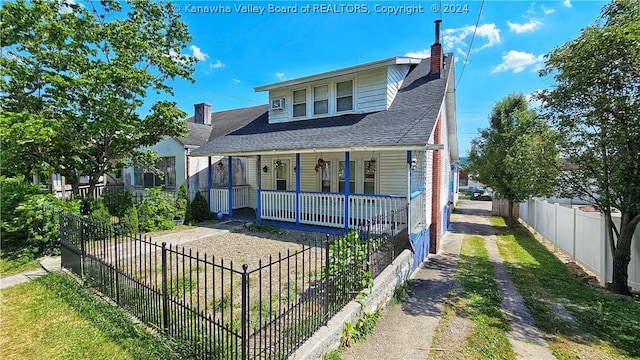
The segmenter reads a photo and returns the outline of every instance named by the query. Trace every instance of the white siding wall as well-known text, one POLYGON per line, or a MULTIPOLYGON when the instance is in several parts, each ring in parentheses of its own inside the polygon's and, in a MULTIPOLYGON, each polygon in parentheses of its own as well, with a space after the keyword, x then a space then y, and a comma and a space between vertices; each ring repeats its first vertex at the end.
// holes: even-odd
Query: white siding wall
MULTIPOLYGON (((431 225, 432 217, 432 201, 433 191, 432 187, 433 183, 433 163, 434 151, 427 151, 425 156, 426 170, 424 174, 425 190, 426 207, 425 211, 426 211, 425 217, 427 226, 431 225)), ((432 144, 434 140, 434 132, 430 136, 428 143, 432 144)))
POLYGON ((407 196, 407 178, 406 151, 388 151, 390 152, 385 152, 380 155, 380 163, 378 166, 379 170, 378 174, 380 178, 379 182, 380 193, 384 194, 399 195, 407 196))
MULTIPOLYGON (((147 150, 152 150, 156 152, 159 157, 175 157, 176 175, 176 189, 182 184, 184 184, 186 180, 186 155, 184 147, 179 142, 172 138, 167 138, 153 146, 141 149, 144 151, 147 150)), ((123 175, 123 179, 125 186, 134 186, 134 167, 124 168, 123 175)))
POLYGON ((408 73, 410 66, 408 65, 392 65, 388 67, 387 74, 387 108, 390 106, 394 99, 405 78, 408 73))
POLYGON ((319 191, 318 185, 318 181, 319 175, 315 170, 315 166, 317 162, 317 158, 321 156, 313 154, 301 154, 300 158, 301 170, 301 191, 313 191, 311 192, 319 191))
POLYGON ((356 83, 356 97, 357 101, 356 110, 359 112, 369 112, 385 110, 387 109, 387 77, 386 68, 381 68, 364 72, 358 75, 356 83))

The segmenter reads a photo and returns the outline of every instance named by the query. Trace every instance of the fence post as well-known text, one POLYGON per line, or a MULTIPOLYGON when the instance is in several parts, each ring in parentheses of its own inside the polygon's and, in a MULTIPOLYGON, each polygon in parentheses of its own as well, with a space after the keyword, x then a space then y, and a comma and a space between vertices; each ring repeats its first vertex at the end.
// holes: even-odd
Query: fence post
POLYGON ((325 282, 324 287, 325 285, 324 298, 324 321, 325 326, 329 318, 329 296, 330 296, 329 292, 330 288, 329 284, 330 280, 330 271, 329 267, 330 263, 329 255, 330 257, 329 245, 329 241, 330 237, 327 233, 325 244, 325 282))
POLYGON ((114 229, 110 230, 105 224, 106 231, 107 233, 112 231, 114 236, 114 245, 115 261, 114 268, 115 296, 116 304, 120 305, 120 295, 119 278, 118 274, 119 270, 119 261, 118 238, 118 231, 114 229))
POLYGON ((242 267, 243 271, 242 278, 242 308, 241 319, 242 327, 241 332, 242 360, 249 360, 249 343, 248 339, 249 329, 249 318, 248 314, 249 308, 249 286, 248 265, 243 263, 242 267))
POLYGON ((163 311, 163 328, 165 333, 168 333, 169 328, 168 325, 169 320, 168 317, 168 309, 169 305, 168 300, 168 294, 167 271, 167 255, 166 242, 162 242, 162 264, 161 268, 162 272, 162 281, 163 311))
POLYGON ((84 222, 82 219, 76 219, 79 223, 80 237, 80 253, 81 251, 80 258, 80 275, 83 276, 85 275, 84 267, 85 259, 84 261, 85 255, 85 238, 86 238, 84 222))

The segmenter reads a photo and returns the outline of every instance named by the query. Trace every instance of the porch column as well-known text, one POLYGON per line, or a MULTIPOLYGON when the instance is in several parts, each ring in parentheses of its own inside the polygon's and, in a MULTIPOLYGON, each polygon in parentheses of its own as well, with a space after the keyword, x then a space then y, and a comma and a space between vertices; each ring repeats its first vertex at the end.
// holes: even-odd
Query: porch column
POLYGON ((261 220, 261 175, 262 171, 261 160, 261 155, 257 155, 257 189, 256 210, 256 221, 260 222, 261 220))
POLYGON ((296 194, 295 199, 295 215, 296 225, 300 225, 300 197, 299 199, 300 191, 300 153, 296 153, 295 160, 295 180, 296 184, 295 190, 296 194))
POLYGON ((212 203, 211 192, 213 183, 212 170, 212 159, 209 155, 208 160, 207 174, 208 184, 207 198, 209 205, 209 211, 212 212, 213 205, 212 203))
POLYGON ((350 152, 346 150, 345 155, 345 188, 344 219, 344 228, 348 233, 349 227, 349 206, 350 184, 350 152))
POLYGON ((233 177, 232 160, 232 156, 228 156, 228 216, 231 217, 233 216, 233 177))
POLYGON ((412 151, 408 149, 407 154, 407 198, 406 196, 407 202, 407 221, 408 231, 410 234, 412 230, 411 218, 412 220, 411 213, 411 199, 412 191, 411 187, 412 179, 411 180, 412 174, 412 151))

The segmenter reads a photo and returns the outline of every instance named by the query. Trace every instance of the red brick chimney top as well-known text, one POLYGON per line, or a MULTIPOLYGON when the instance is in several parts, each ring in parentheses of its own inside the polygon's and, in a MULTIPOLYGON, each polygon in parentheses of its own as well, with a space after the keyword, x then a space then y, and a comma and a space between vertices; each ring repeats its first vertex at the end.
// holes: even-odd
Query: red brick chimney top
POLYGON ((431 48, 430 65, 431 71, 429 72, 433 75, 434 74, 439 74, 444 65, 443 52, 442 46, 439 42, 440 34, 440 25, 443 20, 435 20, 435 41, 431 48))

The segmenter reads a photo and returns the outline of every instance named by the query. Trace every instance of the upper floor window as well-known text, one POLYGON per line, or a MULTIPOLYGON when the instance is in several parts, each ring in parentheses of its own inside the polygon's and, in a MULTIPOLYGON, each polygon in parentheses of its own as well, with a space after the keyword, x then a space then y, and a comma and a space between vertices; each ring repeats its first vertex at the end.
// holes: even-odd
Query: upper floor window
POLYGON ((306 89, 300 89, 302 90, 297 90, 293 92, 293 117, 302 117, 306 116, 306 89))
POLYGON ((324 85, 320 86, 314 87, 314 115, 324 114, 328 114, 328 85, 324 85))
POLYGON ((336 95, 336 108, 338 112, 345 111, 353 110, 353 81, 351 80, 342 82, 338 82, 336 85, 337 90, 336 95))

